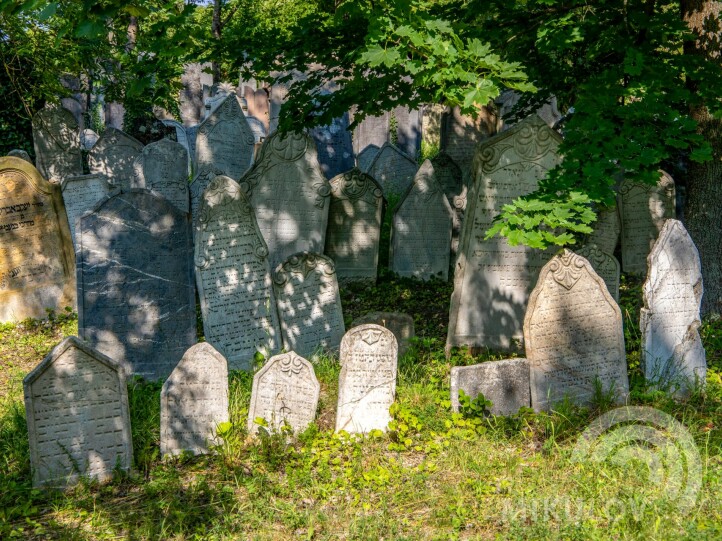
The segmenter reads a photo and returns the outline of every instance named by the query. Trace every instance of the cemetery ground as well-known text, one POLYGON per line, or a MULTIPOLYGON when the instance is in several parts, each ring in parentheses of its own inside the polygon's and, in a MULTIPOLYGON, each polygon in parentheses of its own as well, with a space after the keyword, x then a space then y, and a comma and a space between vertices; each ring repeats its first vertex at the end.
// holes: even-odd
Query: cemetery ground
MULTIPOLYGON (((451 285, 437 280, 425 283, 383 274, 376 286, 352 285, 341 288, 346 323, 369 311, 397 310, 414 315, 417 339, 399 363, 397 401, 392 408, 393 420, 387 433, 376 431, 364 437, 333 433, 339 370, 338 360, 332 356, 319 358, 315 368, 322 387, 317 421, 293 441, 278 433, 255 440, 247 436, 246 421, 253 374, 235 371, 230 374, 230 424, 218 427, 225 441, 209 456, 160 459, 159 450, 160 383, 128 382, 135 469, 130 475, 120 473, 107 485, 84 481, 64 493, 32 488, 21 379, 65 336, 77 334, 76 316, 71 312, 53 314, 47 319, 0 325, 0 538, 54 539, 546 539, 721 539, 722 531, 722 320, 705 322, 702 332, 709 367, 706 389, 676 403, 661 392, 646 388, 640 368, 639 309, 641 302, 640 280, 623 278, 621 296, 632 404, 657 408, 683 424, 693 437, 701 457, 701 484, 694 507, 682 511, 669 496, 677 489, 673 478, 655 477, 654 463, 643 456, 622 462, 574 461, 573 451, 580 435, 597 416, 614 408, 609 397, 599 393, 590 409, 561 404, 548 414, 526 410, 507 418, 484 416, 484 400, 466 401, 460 413, 451 413, 449 394, 449 368, 503 357, 457 349, 447 361, 444 350, 451 285)), ((660 460, 659 450, 649 447, 650 456, 660 460)))

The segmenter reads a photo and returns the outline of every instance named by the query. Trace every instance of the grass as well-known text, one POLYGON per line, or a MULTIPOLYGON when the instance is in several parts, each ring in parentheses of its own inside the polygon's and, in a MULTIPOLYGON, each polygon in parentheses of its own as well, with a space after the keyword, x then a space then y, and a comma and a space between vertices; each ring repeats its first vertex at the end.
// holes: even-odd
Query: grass
POLYGON ((706 390, 678 403, 646 387, 639 371, 639 282, 623 281, 622 301, 633 404, 658 408, 687 427, 700 451, 702 484, 695 506, 687 513, 680 513, 667 496, 675 487, 673 478, 655 479, 643 454, 622 462, 576 461, 574 450, 580 435, 594 419, 611 407, 602 394, 590 410, 563 403, 550 413, 536 414, 527 410, 507 418, 482 416, 473 406, 458 415, 450 411, 448 374, 451 366, 499 358, 491 352, 479 357, 458 349, 448 361, 443 354, 450 285, 437 281, 425 283, 383 275, 375 287, 350 286, 341 291, 345 315, 349 320, 371 310, 401 310, 415 315, 417 338, 409 353, 400 360, 394 420, 387 433, 376 432, 364 437, 333 433, 339 370, 337 359, 323 356, 315 366, 322 393, 316 422, 292 442, 277 434, 257 441, 248 437, 245 427, 253 375, 234 371, 230 377, 231 426, 216 454, 198 457, 184 455, 162 461, 159 456, 159 383, 129 382, 135 468, 105 485, 85 481, 64 493, 32 489, 21 380, 63 337, 77 332, 74 314, 52 315, 51 319, 0 326, 0 539, 204 539, 313 540, 586 539, 720 539, 722 533, 722 321, 706 321, 702 331, 710 366, 706 390))

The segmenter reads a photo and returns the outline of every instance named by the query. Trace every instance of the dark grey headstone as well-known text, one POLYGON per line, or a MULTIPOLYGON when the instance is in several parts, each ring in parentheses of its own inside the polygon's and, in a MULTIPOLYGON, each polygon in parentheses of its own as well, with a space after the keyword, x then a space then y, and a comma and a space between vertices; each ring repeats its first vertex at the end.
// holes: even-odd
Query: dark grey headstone
POLYGON ((322 170, 328 179, 347 171, 354 166, 354 158, 350 132, 348 131, 349 121, 348 112, 342 116, 333 120, 330 125, 313 128, 310 133, 316 144, 319 162, 322 170))
POLYGON ((530 386, 530 373, 529 364, 526 359, 507 359, 509 360, 493 361, 470 366, 459 366, 451 368, 451 397, 452 407, 455 412, 459 412, 459 390, 463 391, 469 397, 476 398, 481 394, 488 400, 492 401, 491 413, 497 415, 508 415, 517 413, 520 407, 531 407, 530 386))

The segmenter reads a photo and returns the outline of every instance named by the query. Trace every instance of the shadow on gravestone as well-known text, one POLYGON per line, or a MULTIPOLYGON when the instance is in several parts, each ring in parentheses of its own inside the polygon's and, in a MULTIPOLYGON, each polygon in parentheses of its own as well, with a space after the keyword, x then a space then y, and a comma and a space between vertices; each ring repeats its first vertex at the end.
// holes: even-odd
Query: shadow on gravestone
POLYGON ((356 162, 357 166, 362 172, 367 173, 369 169, 380 149, 381 148, 377 146, 372 144, 365 147, 356 157, 356 162))
POLYGON ((367 173, 375 179, 382 187, 384 194, 388 199, 392 194, 402 195, 413 182, 414 176, 418 170, 418 166, 414 159, 402 151, 397 147, 390 143, 385 143, 379 150, 368 169, 367 173))
POLYGON ((129 135, 113 127, 108 127, 104 132, 88 154, 89 173, 103 174, 111 184, 121 189, 126 189, 130 188, 134 173, 133 166, 134 161, 143 149, 143 144, 129 135))

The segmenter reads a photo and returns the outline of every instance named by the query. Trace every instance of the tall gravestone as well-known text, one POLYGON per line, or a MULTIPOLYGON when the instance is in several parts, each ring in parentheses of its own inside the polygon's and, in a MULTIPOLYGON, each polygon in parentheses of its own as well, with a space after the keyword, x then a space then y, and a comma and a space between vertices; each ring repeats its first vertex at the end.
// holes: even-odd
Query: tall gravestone
POLYGON ((412 183, 418 169, 416 162, 408 155, 390 143, 385 143, 380 149, 368 169, 367 173, 371 176, 381 185, 386 197, 392 194, 401 196, 412 183))
POLYGON ((463 220, 467 194, 467 185, 463 181, 463 177, 461 169, 446 152, 442 151, 437 154, 431 161, 434 168, 435 176, 448 200, 450 206, 453 211, 452 224, 451 257, 450 265, 452 272, 454 263, 458 253, 459 239, 463 220))
POLYGON ((309 357, 321 347, 326 350, 337 350, 344 332, 344 323, 337 280, 333 261, 324 255, 305 252, 293 255, 277 267, 273 275, 274 287, 280 320, 284 349, 309 357))
POLYGON ((706 373, 705 351, 699 334, 701 301, 703 293, 701 266, 697 249, 682 223, 673 219, 667 219, 648 257, 649 267, 643 290, 644 306, 641 312, 640 325, 642 336, 642 355, 645 377, 652 384, 681 396, 686 395, 698 384, 704 384, 706 373))
POLYGON ((203 118, 203 94, 202 90, 204 79, 208 80, 208 75, 203 73, 204 65, 196 63, 192 63, 184 66, 184 72, 181 78, 182 87, 179 97, 180 115, 184 126, 188 127, 198 124, 203 118))
POLYGON ((597 220, 593 225, 593 231, 589 237, 588 244, 594 244, 601 250, 609 254, 614 254, 618 243, 621 232, 621 223, 619 215, 618 207, 599 210, 597 220))
POLYGON ((550 255, 524 246, 510 246, 504 238, 497 236, 485 241, 486 233, 504 205, 536 189, 538 181, 560 161, 556 151, 562 139, 538 117, 533 116, 509 130, 479 145, 474 163, 474 180, 468 196, 454 276, 454 290, 451 302, 447 349, 457 346, 487 347, 493 349, 513 349, 516 341, 522 341, 522 324, 529 294, 541 268, 550 255))
POLYGON ((167 139, 163 139, 146 145, 134 163, 134 175, 130 187, 152 190, 166 198, 181 211, 189 213, 188 160, 187 151, 181 144, 167 139))
POLYGON ((65 177, 79 175, 83 173, 78 124, 70 111, 56 105, 46 105, 46 107, 37 112, 33 117, 32 121, 33 139, 36 158, 36 166, 45 179, 58 182, 65 177))
POLYGON ((78 325, 80 337, 119 363, 125 371, 152 380, 166 378, 188 348, 196 342, 195 292, 190 254, 193 248, 189 216, 158 195, 144 190, 131 190, 127 192, 116 191, 79 219, 76 232, 77 242, 78 325))
POLYGON ((121 189, 130 189, 134 174, 133 164, 143 149, 143 144, 129 135, 115 128, 109 127, 103 133, 88 155, 89 170, 91 174, 95 173, 104 175, 110 183, 121 189))
POLYGON ((398 360, 398 347, 396 339, 390 330, 375 324, 365 324, 351 329, 344 335, 341 345, 340 353, 341 371, 339 377, 339 391, 336 424, 336 431, 343 430, 350 433, 367 433, 375 429, 386 430, 388 424, 391 420, 389 409, 394 402, 398 360))
POLYGON ((389 141, 390 127, 390 114, 386 112, 378 116, 367 116, 359 123, 353 131, 352 137, 354 153, 358 156, 369 147, 374 147, 379 148, 389 141))
POLYGON ((193 160, 195 156, 195 147, 192 153, 186 128, 180 123, 172 119, 163 119, 162 122, 165 126, 175 128, 176 142, 179 144, 186 150, 188 161, 188 173, 190 174, 193 169, 193 160))
POLYGON ((362 172, 367 173, 369 169, 380 149, 377 145, 368 145, 357 155, 356 160, 356 165, 362 172))
POLYGON ((160 446, 161 456, 168 454, 175 455, 187 451, 197 454, 207 453, 212 445, 220 443, 216 436, 216 431, 218 424, 229 421, 228 371, 226 360, 213 346, 206 342, 201 342, 188 349, 163 385, 161 392, 160 425, 160 446))
POLYGON ((396 146, 411 157, 416 158, 420 152, 422 136, 422 121, 421 112, 417 109, 410 109, 404 106, 399 106, 393 110, 396 126, 396 146))
POLYGON ((351 138, 351 134, 348 130, 349 124, 349 116, 347 112, 343 116, 333 119, 330 124, 313 128, 310 133, 316 144, 321 169, 328 179, 332 178, 354 167, 354 158, 351 138))
POLYGON ((550 260, 541 271, 537 284, 531 295, 524 322, 524 336, 527 358, 530 364, 532 405, 536 411, 547 410, 568 397, 575 404, 588 405, 595 395, 595 390, 600 383, 603 393, 613 394, 618 401, 624 401, 629 393, 621 311, 602 280, 584 258, 566 250, 550 260))
POLYGON ((462 174, 466 177, 470 174, 471 168, 477 145, 481 142, 496 134, 496 128, 497 118, 493 111, 486 107, 479 108, 477 117, 462 114, 459 107, 455 107, 444 113, 442 119, 441 148, 462 169, 462 174))
POLYGON ((259 229, 249 200, 238 184, 231 177, 217 176, 204 192, 195 227, 195 252, 196 280, 202 311, 205 338, 225 356, 231 368, 250 370, 257 350, 267 355, 281 348, 281 335, 268 258, 268 250, 259 229))
POLYGON ((314 421, 320 394, 320 387, 311 362, 291 351, 271 357, 263 367, 254 377, 247 424, 249 433, 256 433, 259 427, 255 419, 262 418, 267 422, 266 426, 273 431, 278 431, 287 423, 296 433, 303 430, 314 421))
POLYGON ((384 201, 381 187, 369 176, 355 168, 330 180, 331 188, 331 195, 324 253, 334 261, 339 282, 364 280, 375 282, 377 273, 380 233, 384 201))
POLYGON ((443 280, 448 280, 449 261, 451 246, 453 212, 444 193, 436 179, 435 172, 431 161, 426 160, 415 176, 412 184, 403 196, 393 216, 390 252, 390 268, 399 275, 427 280, 436 275, 443 280))
POLYGON ((242 187, 251 194, 251 200, 261 231, 269 249, 272 267, 282 262, 291 255, 301 251, 322 252, 324 247, 331 187, 320 169, 313 140, 305 134, 287 134, 275 133, 264 142, 255 165, 241 180, 242 187))
POLYGON ((75 229, 77 219, 87 212, 93 209, 96 204, 102 199, 109 195, 113 188, 103 175, 97 174, 90 174, 64 178, 61 183, 61 188, 71 235, 74 246, 77 246, 75 229))
POLYGON ((46 309, 60 310, 75 306, 75 264, 72 241, 62 197, 60 186, 46 181, 31 164, 17 157, 1 157, 0 162, 0 321, 19 321, 28 317, 39 318, 47 317, 46 309))
POLYGON ((192 223, 195 224, 198 219, 199 209, 202 202, 203 193, 215 177, 223 174, 223 172, 218 168, 207 166, 197 171, 192 181, 189 186, 190 200, 190 206, 192 218, 192 223))
POLYGON ((119 366, 112 360, 74 337, 69 337, 56 346, 34 370, 27 375, 23 381, 33 483, 35 487, 46 485, 57 487, 69 486, 82 475, 102 481, 110 479, 116 467, 129 472, 132 462, 132 444, 126 382, 119 366))
POLYGON ((623 272, 645 274, 647 270, 647 257, 666 220, 675 217, 675 188, 674 181, 671 176, 661 171, 660 180, 656 186, 627 182, 623 182, 619 191, 620 199, 622 263, 623 272))

